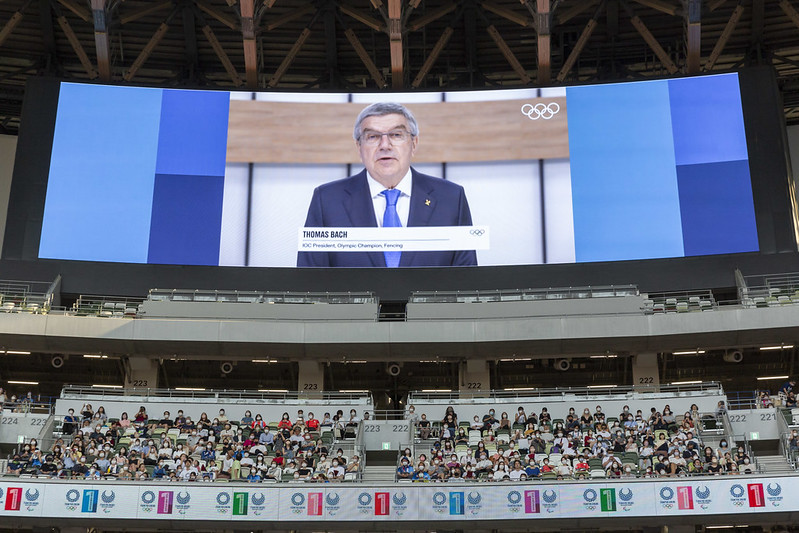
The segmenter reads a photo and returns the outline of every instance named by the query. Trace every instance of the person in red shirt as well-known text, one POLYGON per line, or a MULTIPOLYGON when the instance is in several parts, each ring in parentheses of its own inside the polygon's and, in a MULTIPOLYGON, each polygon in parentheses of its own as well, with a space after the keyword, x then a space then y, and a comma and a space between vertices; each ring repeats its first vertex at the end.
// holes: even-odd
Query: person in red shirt
POLYGON ((308 419, 306 422, 306 426, 309 430, 314 431, 318 430, 320 424, 319 420, 315 419, 313 412, 309 412, 308 415, 308 419))
POLYGON ((589 466, 584 456, 580 455, 576 461, 574 468, 575 472, 586 472, 589 470, 589 466))
POLYGON ((262 429, 266 428, 267 426, 266 422, 263 419, 261 414, 259 413, 251 423, 250 425, 251 429, 261 428, 262 429))
POLYGON ((282 418, 278 423, 278 428, 281 429, 291 429, 293 426, 292 422, 289 419, 289 414, 285 411, 282 416, 282 418))

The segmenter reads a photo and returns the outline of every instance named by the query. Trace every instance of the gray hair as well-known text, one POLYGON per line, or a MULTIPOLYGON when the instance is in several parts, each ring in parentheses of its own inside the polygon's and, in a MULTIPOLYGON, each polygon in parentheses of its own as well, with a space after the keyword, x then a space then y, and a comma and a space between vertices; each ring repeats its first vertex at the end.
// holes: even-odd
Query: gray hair
POLYGON ((410 133, 415 137, 419 135, 419 128, 416 120, 411 111, 401 104, 388 102, 380 102, 369 105, 360 112, 356 120, 353 133, 353 136, 356 141, 359 141, 361 136, 361 123, 367 118, 373 116, 382 116, 392 114, 398 114, 402 115, 407 119, 410 129, 410 133))

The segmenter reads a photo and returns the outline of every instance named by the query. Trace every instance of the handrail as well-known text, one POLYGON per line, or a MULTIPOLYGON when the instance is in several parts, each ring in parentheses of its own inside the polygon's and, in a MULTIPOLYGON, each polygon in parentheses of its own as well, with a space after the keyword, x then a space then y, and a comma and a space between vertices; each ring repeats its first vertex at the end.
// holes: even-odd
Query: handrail
POLYGON ((459 291, 415 291, 410 294, 409 303, 457 303, 528 300, 561 299, 631 296, 641 295, 637 285, 630 284, 628 285, 612 285, 552 288, 502 289, 459 291))
POLYGON ((604 396, 621 396, 629 393, 652 394, 659 394, 715 391, 720 394, 724 394, 723 388, 719 382, 705 382, 696 384, 674 385, 661 385, 659 391, 645 391, 633 386, 619 386, 604 388, 574 387, 558 388, 535 388, 520 390, 494 390, 488 391, 485 397, 477 398, 469 397, 461 398, 460 391, 451 391, 421 392, 413 391, 409 394, 408 405, 420 400, 457 400, 463 403, 489 403, 497 399, 534 398, 572 395, 589 397, 604 396))
POLYGON ((367 393, 315 392, 312 396, 302 391, 290 391, 280 392, 216 389, 194 390, 187 390, 151 388, 113 389, 99 388, 76 385, 65 385, 62 389, 61 398, 66 399, 91 397, 92 398, 123 398, 128 397, 198 399, 235 400, 303 400, 318 399, 326 401, 357 400, 368 399, 367 405, 372 403, 371 395, 367 393))
POLYGON ((150 290, 146 299, 148 301, 215 302, 236 303, 264 303, 268 304, 289 303, 311 304, 316 303, 341 304, 350 304, 377 303, 378 300, 374 292, 303 292, 281 291, 254 291, 185 289, 155 289, 150 290))

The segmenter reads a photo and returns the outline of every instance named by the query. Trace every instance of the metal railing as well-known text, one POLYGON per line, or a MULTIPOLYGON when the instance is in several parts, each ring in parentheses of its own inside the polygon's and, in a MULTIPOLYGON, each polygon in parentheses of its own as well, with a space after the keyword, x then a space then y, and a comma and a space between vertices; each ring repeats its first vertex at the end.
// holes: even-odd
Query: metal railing
POLYGON ((90 387, 77 385, 67 385, 62 388, 61 398, 68 399, 98 398, 121 399, 127 397, 146 398, 205 399, 228 400, 307 400, 311 399, 327 401, 358 400, 368 399, 367 404, 371 404, 372 400, 370 393, 322 392, 316 392, 309 394, 302 391, 262 391, 215 389, 193 390, 164 389, 154 388, 121 388, 115 389, 90 387))
POLYGON ((213 290, 157 289, 151 289, 148 294, 147 301, 209 302, 278 304, 282 303, 299 304, 315 304, 319 303, 336 304, 354 304, 377 303, 378 299, 373 292, 296 292, 262 291, 213 290))
POLYGON ((122 318, 135 318, 138 313, 138 307, 142 302, 144 298, 130 298, 107 296, 81 295, 73 305, 72 310, 76 316, 92 316, 122 318))
POLYGON ((475 303, 538 300, 567 299, 636 296, 640 295, 637 285, 608 285, 606 286, 592 286, 552 288, 502 289, 463 291, 415 291, 410 294, 409 303, 475 303))
POLYGON ((673 394, 705 392, 724 394, 721 384, 717 382, 702 382, 702 383, 678 385, 661 385, 659 391, 642 390, 640 387, 623 385, 599 388, 591 387, 543 388, 533 388, 521 390, 490 390, 485 397, 475 398, 468 391, 464 398, 459 391, 410 392, 408 405, 420 400, 456 400, 462 403, 490 403, 495 400, 542 398, 553 398, 559 396, 589 397, 604 396, 625 396, 629 393, 654 394, 673 394))

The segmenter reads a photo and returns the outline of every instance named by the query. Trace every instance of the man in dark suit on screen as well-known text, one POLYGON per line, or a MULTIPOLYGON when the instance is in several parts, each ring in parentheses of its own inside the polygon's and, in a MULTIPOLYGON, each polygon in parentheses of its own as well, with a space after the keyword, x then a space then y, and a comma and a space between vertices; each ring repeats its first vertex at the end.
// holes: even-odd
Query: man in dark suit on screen
MULTIPOLYGON (((315 189, 308 211, 305 227, 365 227, 472 226, 469 207, 463 188, 451 182, 417 172, 410 165, 419 141, 419 127, 412 113, 402 105, 391 103, 376 103, 365 108, 357 117, 353 135, 365 170, 351 177, 325 184, 315 189)), ((431 266, 468 266, 477 264, 475 250, 456 251, 382 252, 298 252, 297 265, 301 267, 392 267, 431 266)))

